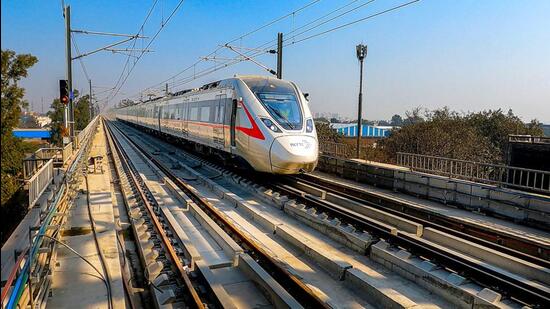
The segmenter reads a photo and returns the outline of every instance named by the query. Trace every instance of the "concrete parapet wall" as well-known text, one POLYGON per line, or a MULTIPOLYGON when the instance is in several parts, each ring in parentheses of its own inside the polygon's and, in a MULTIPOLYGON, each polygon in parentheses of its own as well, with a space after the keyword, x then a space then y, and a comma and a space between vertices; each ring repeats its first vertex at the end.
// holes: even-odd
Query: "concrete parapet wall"
POLYGON ((412 171, 404 167, 361 160, 348 160, 321 155, 317 167, 319 171, 337 175, 344 178, 379 187, 398 191, 447 204, 451 204, 463 208, 513 220, 515 222, 548 230, 550 226, 550 197, 542 195, 519 191, 496 186, 412 171))

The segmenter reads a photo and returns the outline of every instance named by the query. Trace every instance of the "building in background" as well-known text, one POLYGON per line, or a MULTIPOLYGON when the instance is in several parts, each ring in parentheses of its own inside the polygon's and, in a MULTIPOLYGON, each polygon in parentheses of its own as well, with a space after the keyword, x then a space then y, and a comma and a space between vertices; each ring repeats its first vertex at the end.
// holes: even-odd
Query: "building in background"
MULTIPOLYGON (((384 138, 390 135, 390 131, 395 127, 389 126, 380 126, 362 125, 362 132, 360 136, 370 138, 384 138)), ((346 137, 357 137, 357 123, 331 123, 330 126, 340 134, 346 137)))

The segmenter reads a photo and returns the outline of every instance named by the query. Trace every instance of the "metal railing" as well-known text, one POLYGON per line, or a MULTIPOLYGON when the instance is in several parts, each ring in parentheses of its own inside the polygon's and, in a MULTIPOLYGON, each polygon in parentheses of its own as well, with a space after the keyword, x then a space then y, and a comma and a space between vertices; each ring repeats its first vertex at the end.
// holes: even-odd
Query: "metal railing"
POLYGON ((412 170, 446 176, 453 178, 457 178, 509 187, 519 188, 548 194, 550 191, 550 172, 502 165, 484 163, 433 156, 408 153, 397 153, 397 164, 401 166, 407 167, 412 170))
POLYGON ((71 142, 64 146, 62 150, 62 160, 63 164, 67 163, 73 153, 73 143, 71 142))
POLYGON ((36 151, 32 154, 24 159, 23 160, 23 178, 28 179, 38 171, 48 160, 53 159, 55 163, 61 162, 60 151, 63 149, 56 147, 52 147, 48 148, 41 148, 36 151))
POLYGON ((51 182, 54 176, 54 162, 53 158, 49 158, 43 166, 29 179, 25 180, 28 193, 28 202, 29 200, 28 208, 32 208, 51 182))
POLYGON ((319 141, 319 150, 321 153, 337 157, 348 158, 349 158, 355 155, 355 147, 352 146, 344 143, 328 142, 319 141))
POLYGON ((84 129, 78 132, 77 136, 77 140, 81 142, 84 141, 85 137, 88 136, 89 133, 97 127, 97 121, 99 118, 99 116, 95 116, 88 124, 84 129))

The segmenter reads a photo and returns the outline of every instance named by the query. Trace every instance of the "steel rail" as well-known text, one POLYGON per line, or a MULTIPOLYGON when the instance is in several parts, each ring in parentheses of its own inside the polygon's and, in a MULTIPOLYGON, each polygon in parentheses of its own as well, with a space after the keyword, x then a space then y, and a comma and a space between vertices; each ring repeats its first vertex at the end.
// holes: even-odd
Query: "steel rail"
MULTIPOLYGON (((471 280, 483 286, 492 288, 525 304, 530 305, 534 304, 541 308, 550 308, 550 293, 531 286, 516 278, 503 275, 491 268, 483 265, 479 265, 465 257, 455 256, 448 252, 442 250, 435 245, 424 240, 407 235, 401 232, 394 236, 386 226, 382 226, 367 217, 340 206, 335 205, 309 194, 304 194, 299 190, 287 185, 276 185, 269 176, 266 182, 266 177, 251 177, 250 173, 244 175, 242 171, 236 171, 241 176, 262 184, 266 187, 274 188, 299 201, 303 201, 324 210, 330 215, 370 232, 376 237, 387 240, 393 245, 400 246, 407 249, 413 254, 431 259, 437 263, 466 275, 471 280)), ((200 158, 197 160, 209 162, 219 167, 219 164, 208 159, 200 158)), ((152 161, 156 159, 149 155, 152 161)))
POLYGON ((350 210, 345 207, 335 205, 310 194, 305 194, 300 190, 287 185, 275 184, 265 184, 268 186, 298 201, 326 212, 330 216, 338 218, 359 228, 369 232, 376 237, 386 240, 391 244, 409 250, 412 254, 430 259, 441 265, 465 275, 470 279, 486 287, 496 288, 500 292, 516 299, 525 304, 546 308, 550 308, 550 293, 532 286, 517 278, 503 274, 494 269, 480 264, 465 257, 450 253, 439 248, 434 244, 399 231, 394 235, 388 228, 365 216, 350 210))
POLYGON ((435 228, 444 232, 479 244, 492 249, 550 269, 550 261, 548 261, 550 253, 548 248, 544 248, 533 243, 500 233, 493 232, 488 230, 482 226, 472 223, 457 221, 456 219, 415 207, 411 207, 405 202, 388 199, 375 193, 364 190, 340 183, 330 182, 321 178, 311 175, 304 174, 296 177, 290 178, 290 181, 299 181, 311 185, 354 201, 381 209, 391 214, 396 215, 421 224, 425 227, 430 227, 435 228))
POLYGON ((241 232, 237 226, 228 220, 205 198, 199 195, 186 183, 177 176, 166 166, 128 136, 126 133, 119 129, 120 132, 144 155, 185 193, 236 241, 241 244, 245 244, 248 249, 248 253, 252 255, 258 263, 263 268, 293 297, 305 308, 331 308, 323 301, 306 285, 301 280, 284 268, 274 259, 270 256, 268 252, 248 236, 241 232))
MULTIPOLYGON (((106 120, 105 122, 106 132, 108 132, 110 136, 115 150, 122 160, 120 160, 135 186, 144 205, 147 210, 155 228, 163 243, 172 261, 180 276, 183 280, 186 287, 193 300, 194 304, 193 305, 197 308, 205 308, 205 307, 197 292, 194 288, 192 283, 184 268, 182 263, 166 234, 162 226, 138 180, 133 169, 131 167, 129 162, 130 160, 126 152, 123 151, 119 141, 114 136, 114 135, 106 120)), ((125 134, 120 131, 120 133, 125 134)))

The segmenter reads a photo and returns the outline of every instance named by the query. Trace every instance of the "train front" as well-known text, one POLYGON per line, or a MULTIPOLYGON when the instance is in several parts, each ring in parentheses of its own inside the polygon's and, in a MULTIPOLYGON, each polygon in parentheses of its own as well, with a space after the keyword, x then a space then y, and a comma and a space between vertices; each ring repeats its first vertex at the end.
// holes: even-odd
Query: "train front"
POLYGON ((271 172, 277 174, 293 174, 309 172, 313 171, 317 164, 318 158, 318 140, 308 101, 296 85, 290 82, 269 77, 253 77, 242 79, 268 114, 269 115, 258 115, 260 119, 268 130, 272 138, 266 139, 271 141, 269 148, 269 163, 271 167, 271 172))

